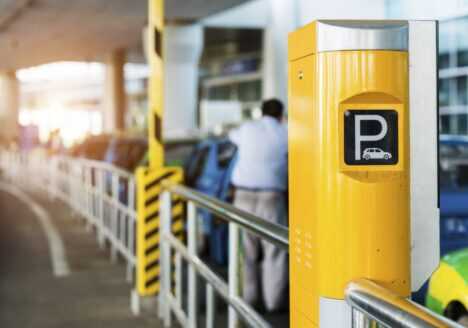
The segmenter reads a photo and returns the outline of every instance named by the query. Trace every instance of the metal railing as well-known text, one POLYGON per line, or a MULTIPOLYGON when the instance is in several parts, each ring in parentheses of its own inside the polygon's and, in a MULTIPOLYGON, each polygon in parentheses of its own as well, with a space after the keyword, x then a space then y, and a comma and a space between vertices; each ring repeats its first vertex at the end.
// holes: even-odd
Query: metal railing
MULTIPOLYGON (((166 184, 160 200, 161 226, 161 291, 159 297, 159 314, 166 327, 170 327, 173 315, 183 327, 193 328, 198 326, 198 276, 204 279, 206 304, 206 327, 215 328, 216 300, 218 295, 228 304, 228 328, 235 328, 241 320, 249 327, 271 327, 270 323, 241 298, 239 285, 240 227, 284 249, 289 249, 288 228, 267 221, 240 210, 230 205, 183 186, 166 184), (213 271, 197 254, 197 209, 205 209, 229 223, 229 258, 227 282, 213 271), (171 201, 173 194, 187 202, 187 244, 182 243, 171 233, 171 201), (184 261, 188 270, 186 285, 183 280, 184 261), (186 295, 187 301, 182 300, 186 295)), ((31 153, 1 152, 0 165, 4 176, 13 182, 27 187, 31 185, 48 192, 51 197, 60 199, 85 218, 90 228, 95 227, 99 243, 103 246, 107 240, 111 246, 111 258, 115 259, 119 252, 127 262, 127 278, 132 281, 137 264, 135 249, 136 221, 135 198, 135 177, 129 173, 105 163, 66 157, 52 157, 31 153)), ((393 293, 370 280, 360 279, 349 284, 345 293, 347 302, 350 307, 349 328, 394 327, 420 328, 425 327, 462 327, 429 311, 416 304, 393 293)))
POLYGON ((136 239, 135 180, 134 175, 130 173, 103 162, 60 156, 49 157, 45 153, 35 152, 29 153, 1 152, 0 165, 4 176, 13 183, 45 192, 53 199, 58 198, 67 204, 75 213, 79 213, 86 221, 88 230, 96 229, 98 243, 103 248, 107 242, 110 246, 110 256, 112 261, 116 261, 119 253, 127 264, 127 281, 131 282, 134 280, 136 264, 136 239))
POLYGON ((433 313, 411 301, 401 297, 373 282, 365 279, 362 279, 351 282, 347 287, 346 292, 346 301, 351 306, 352 320, 352 328, 363 328, 382 327, 391 328, 395 327, 408 328, 426 328, 431 327, 448 328, 452 327, 456 328, 461 326, 445 318, 433 313))
POLYGON ((228 327, 232 328, 237 327, 240 319, 250 327, 270 327, 269 323, 257 312, 240 297, 239 282, 239 228, 241 227, 271 242, 284 249, 288 250, 288 228, 271 223, 213 198, 179 185, 165 185, 165 191, 162 195, 161 222, 162 231, 161 238, 162 266, 160 302, 160 315, 167 327, 171 326, 171 312, 175 315, 181 325, 190 328, 197 327, 198 319, 198 301, 197 273, 204 279, 206 286, 206 327, 214 327, 215 321, 215 315, 216 293, 229 305, 228 316, 228 327), (197 255, 197 230, 196 215, 199 208, 207 210, 229 223, 229 249, 228 282, 226 282, 208 267, 197 255), (171 232, 171 193, 187 201, 187 246, 181 243, 171 232), (188 285, 187 308, 184 312, 181 290, 182 281, 182 258, 188 264, 188 285), (175 294, 171 287, 171 280, 172 252, 175 256, 175 294))

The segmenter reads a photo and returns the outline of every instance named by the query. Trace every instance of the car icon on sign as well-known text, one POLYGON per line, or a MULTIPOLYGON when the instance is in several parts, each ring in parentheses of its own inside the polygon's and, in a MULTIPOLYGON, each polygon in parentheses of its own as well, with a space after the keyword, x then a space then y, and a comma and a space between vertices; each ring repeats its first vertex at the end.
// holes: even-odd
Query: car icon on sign
POLYGON ((392 158, 392 154, 383 151, 382 149, 378 148, 366 148, 363 153, 363 157, 365 160, 376 159, 381 159, 388 160, 392 158))

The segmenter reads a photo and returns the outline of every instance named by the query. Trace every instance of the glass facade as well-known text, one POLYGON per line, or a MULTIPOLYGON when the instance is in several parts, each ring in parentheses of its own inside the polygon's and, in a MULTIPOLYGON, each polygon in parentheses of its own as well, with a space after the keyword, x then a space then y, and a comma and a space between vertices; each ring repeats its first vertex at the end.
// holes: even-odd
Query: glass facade
POLYGON ((468 17, 460 17, 449 20, 440 22, 439 31, 439 95, 441 119, 440 122, 441 133, 446 134, 451 134, 468 135, 468 36, 466 32, 468 31, 468 17))
POLYGON ((386 15, 387 17, 392 18, 401 17, 403 14, 403 10, 401 0, 385 0, 386 11, 386 15))
POLYGON ((436 0, 412 0, 412 2, 404 0, 385 0, 386 10, 386 17, 390 19, 405 19, 413 17, 454 17, 449 19, 439 20, 439 55, 438 59, 439 69, 439 91, 440 121, 440 130, 442 134, 468 135, 468 19, 468 0, 449 0, 437 2, 436 0))

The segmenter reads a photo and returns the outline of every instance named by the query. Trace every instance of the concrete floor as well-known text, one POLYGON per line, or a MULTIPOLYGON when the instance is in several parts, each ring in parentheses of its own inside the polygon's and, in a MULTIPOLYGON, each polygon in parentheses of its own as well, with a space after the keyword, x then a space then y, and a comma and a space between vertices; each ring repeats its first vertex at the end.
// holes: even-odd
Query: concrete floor
POLYGON ((71 271, 69 276, 58 278, 53 275, 48 245, 44 232, 31 209, 10 194, 0 191, 0 328, 54 328, 58 327, 77 328, 93 328, 108 327, 117 328, 160 327, 160 323, 156 318, 155 313, 137 317, 133 316, 130 311, 130 292, 132 287, 125 279, 125 267, 123 263, 112 264, 109 259, 109 252, 98 248, 94 233, 87 232, 83 221, 72 217, 69 209, 58 202, 51 202, 42 195, 28 193, 48 212, 64 241, 67 256, 71 271))
MULTIPOLYGON (((55 277, 47 238, 33 210, 21 200, 0 188, 0 328, 109 328, 131 328, 162 327, 161 322, 157 319, 156 306, 137 318, 130 312, 130 294, 133 286, 126 281, 126 266, 123 262, 111 264, 109 249, 100 249, 96 240, 96 233, 86 229, 84 220, 73 216, 69 207, 59 201, 51 201, 45 194, 26 192, 29 197, 46 210, 63 240, 66 254, 71 273, 65 277, 55 277)), ((215 327, 227 327, 227 305, 218 298, 215 320, 215 327)), ((205 298, 204 282, 199 277, 199 326, 205 326, 205 298)), ((287 312, 265 316, 273 327, 287 328, 289 325, 287 312)), ((227 275, 225 268, 214 267, 213 270, 223 277, 227 275)), ((179 327, 173 318, 173 327, 179 327)))

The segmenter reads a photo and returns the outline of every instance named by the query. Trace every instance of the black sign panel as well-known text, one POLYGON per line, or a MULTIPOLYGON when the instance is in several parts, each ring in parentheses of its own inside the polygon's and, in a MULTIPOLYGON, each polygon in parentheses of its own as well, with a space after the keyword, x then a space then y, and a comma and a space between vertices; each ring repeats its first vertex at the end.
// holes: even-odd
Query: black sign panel
POLYGON ((398 114, 396 110, 347 110, 344 114, 344 160, 347 165, 394 165, 398 163, 398 114))

